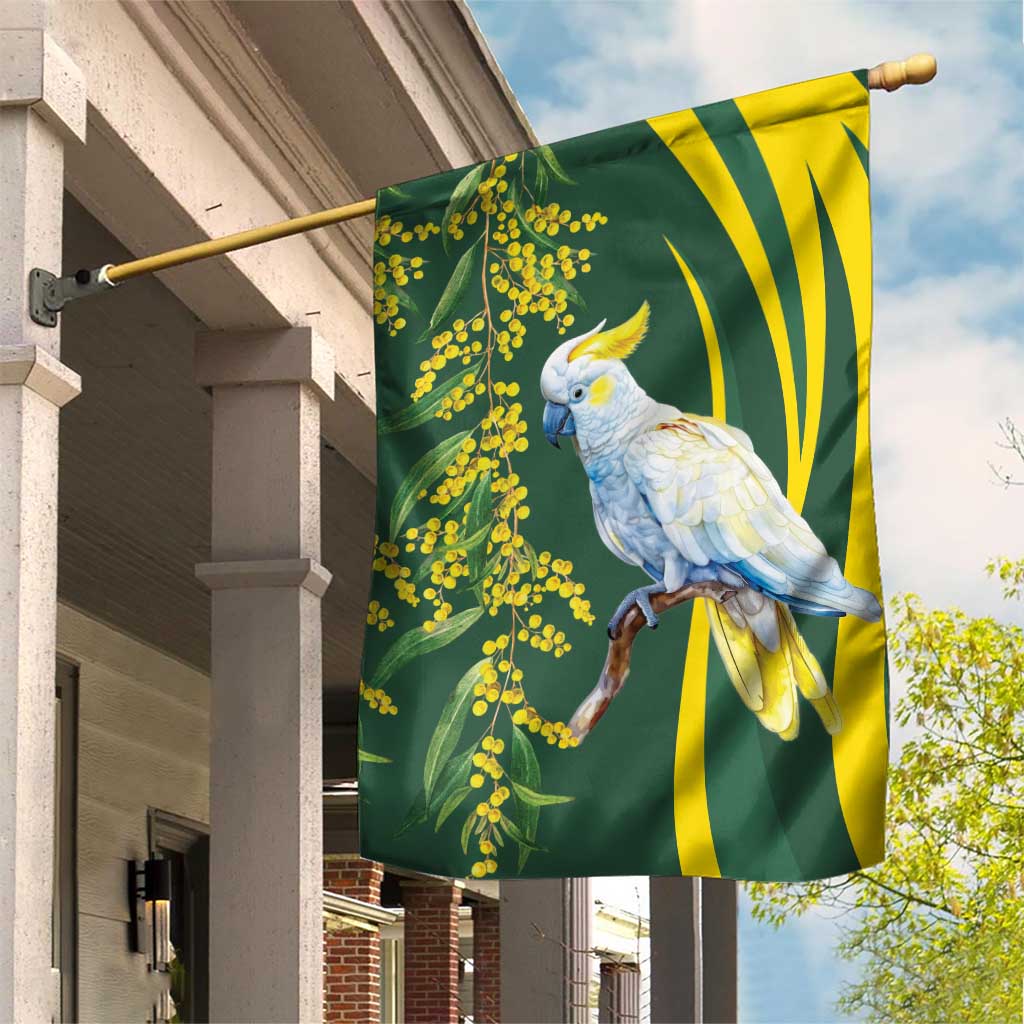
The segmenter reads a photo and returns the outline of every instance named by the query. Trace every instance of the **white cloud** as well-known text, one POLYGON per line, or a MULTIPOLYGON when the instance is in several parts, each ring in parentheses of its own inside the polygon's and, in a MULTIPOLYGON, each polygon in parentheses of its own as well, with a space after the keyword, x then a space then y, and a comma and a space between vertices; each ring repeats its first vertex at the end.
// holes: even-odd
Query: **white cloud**
MULTIPOLYGON (((952 277, 932 277, 887 290, 877 306, 874 331, 873 447, 881 555, 887 591, 915 590, 933 604, 962 606, 972 614, 1013 614, 1015 608, 1001 600, 999 585, 985 581, 980 572, 988 558, 1001 554, 1024 556, 1024 496, 997 485, 987 462, 996 457, 997 419, 1007 414, 1024 423, 1024 346, 1008 335, 985 330, 983 316, 1024 294, 1024 271, 992 268, 952 277)), ((1016 606, 1016 617, 1024 622, 1024 609, 1016 606)))
MULTIPOLYGON (((1014 205, 1024 183, 1024 143, 1019 116, 1020 39, 991 25, 991 16, 1001 5, 978 3, 909 4, 677 2, 653 5, 567 4, 559 9, 575 42, 568 58, 548 71, 559 85, 561 95, 529 97, 528 108, 540 138, 550 141, 690 105, 696 105, 930 49, 940 56, 940 77, 926 88, 908 88, 892 96, 876 92, 873 104, 873 175, 876 191, 893 202, 876 227, 880 275, 900 266, 914 242, 913 221, 924 212, 956 205, 959 217, 999 224, 1014 205)), ((1024 222, 1018 217, 1014 238, 1024 238, 1024 222)))

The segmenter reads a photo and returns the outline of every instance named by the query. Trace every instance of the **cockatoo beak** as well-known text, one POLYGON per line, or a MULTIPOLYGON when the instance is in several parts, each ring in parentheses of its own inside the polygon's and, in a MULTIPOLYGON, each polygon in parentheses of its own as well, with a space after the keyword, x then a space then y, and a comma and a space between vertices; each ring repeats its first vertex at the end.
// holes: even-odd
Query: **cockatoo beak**
POLYGON ((543 428, 546 439, 555 447, 559 448, 558 436, 570 436, 575 434, 575 427, 571 411, 568 406, 546 401, 543 417, 543 428))

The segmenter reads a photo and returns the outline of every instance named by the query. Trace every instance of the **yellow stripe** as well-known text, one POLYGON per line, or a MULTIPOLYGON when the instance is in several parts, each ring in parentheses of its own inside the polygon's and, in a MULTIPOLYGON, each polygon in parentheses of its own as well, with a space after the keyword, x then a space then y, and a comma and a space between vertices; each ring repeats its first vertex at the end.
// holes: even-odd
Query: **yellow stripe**
POLYGON ((706 344, 711 381, 713 409, 713 416, 719 419, 725 420, 726 401, 724 373, 719 342, 708 304, 690 268, 670 241, 665 237, 665 241, 673 255, 687 283, 696 308, 706 344))
POLYGON ((710 630, 705 603, 702 599, 693 609, 684 670, 674 765, 674 817, 677 848, 681 874, 705 877, 721 877, 714 846, 706 791, 704 745, 706 693, 710 630))
POLYGON ((693 111, 689 110, 652 119, 647 122, 676 157, 706 198, 731 239, 755 289, 768 326, 779 371, 785 417, 787 448, 787 493, 791 487, 800 463, 800 443, 795 381, 788 336, 777 286, 767 256, 749 211, 723 160, 693 111))
MULTIPOLYGON (((838 790, 849 835, 863 867, 876 863, 884 857, 884 811, 888 749, 884 690, 885 646, 884 625, 846 616, 839 624, 833 691, 844 713, 845 727, 832 741, 838 790)), ((867 179, 851 145, 832 166, 814 160, 811 165, 837 239, 850 288, 857 339, 858 397, 854 471, 845 575, 851 583, 881 595, 870 455, 869 416, 869 386, 872 305, 871 280, 870 203, 867 179)), ((843 120, 859 138, 868 139, 868 112, 866 104, 858 111, 845 111, 843 120)))
MULTIPOLYGON (((707 676, 709 649, 709 625, 705 601, 699 601, 702 607, 693 609, 684 669, 674 764, 674 819, 678 857, 682 874, 707 877, 721 877, 714 846, 707 799, 704 749, 707 676)), ((666 242, 684 276, 694 302, 705 339, 712 386, 713 416, 725 419, 726 401, 724 373, 719 342, 708 304, 691 270, 667 237, 666 242)))
MULTIPOLYGON (((777 126, 753 129, 752 135, 760 150, 779 200, 794 256, 804 316, 806 362, 805 415, 798 468, 789 479, 788 496, 795 509, 801 513, 809 484, 820 426, 825 365, 826 321, 824 266, 812 189, 806 163, 825 142, 817 120, 787 124, 782 132, 777 126)), ((736 102, 749 126, 770 119, 774 94, 760 94, 736 102)), ((850 144, 840 126, 841 141, 848 149, 850 144)))

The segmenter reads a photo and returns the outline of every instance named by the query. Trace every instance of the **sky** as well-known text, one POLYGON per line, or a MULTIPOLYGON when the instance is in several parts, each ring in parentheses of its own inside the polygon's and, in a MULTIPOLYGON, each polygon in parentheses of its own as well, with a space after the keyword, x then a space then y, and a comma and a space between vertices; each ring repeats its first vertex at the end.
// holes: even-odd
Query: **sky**
MULTIPOLYGON (((882 574, 886 596, 913 590, 932 606, 958 605, 973 614, 1024 619, 1024 611, 1007 608, 983 569, 997 555, 1024 557, 1024 490, 998 486, 989 463, 1012 468, 1013 460, 998 448, 1000 418, 1010 417, 1024 426, 1024 62, 1020 2, 870 2, 679 0, 646 3, 471 0, 472 10, 538 136, 544 142, 780 85, 928 51, 938 56, 939 76, 929 86, 873 95, 871 154, 875 279, 872 385, 872 442, 882 574)), ((858 970, 834 957, 836 923, 821 916, 806 917, 777 933, 753 923, 744 905, 740 923, 741 1022, 840 1022, 832 1007, 839 984, 858 970)), ((601 898, 635 906, 635 879, 598 883, 601 898)), ((903 681, 894 673, 893 696, 898 700, 903 681)))

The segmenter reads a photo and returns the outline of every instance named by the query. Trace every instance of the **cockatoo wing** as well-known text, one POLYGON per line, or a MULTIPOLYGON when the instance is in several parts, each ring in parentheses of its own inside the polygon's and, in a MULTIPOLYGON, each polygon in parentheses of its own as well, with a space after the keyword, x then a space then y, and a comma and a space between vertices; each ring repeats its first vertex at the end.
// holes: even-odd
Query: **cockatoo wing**
POLYGON ((850 584, 803 518, 795 511, 743 431, 711 418, 686 415, 658 424, 632 441, 624 465, 675 549, 694 566, 726 567, 742 576, 752 587, 801 611, 822 615, 853 614, 873 622, 881 615, 875 596, 850 584))
POLYGON ((605 546, 624 562, 631 565, 642 566, 642 560, 630 552, 608 524, 603 503, 600 500, 596 487, 592 483, 590 488, 595 522, 598 533, 605 546))

